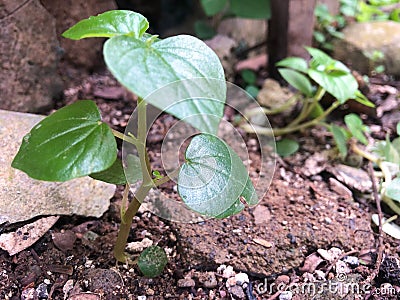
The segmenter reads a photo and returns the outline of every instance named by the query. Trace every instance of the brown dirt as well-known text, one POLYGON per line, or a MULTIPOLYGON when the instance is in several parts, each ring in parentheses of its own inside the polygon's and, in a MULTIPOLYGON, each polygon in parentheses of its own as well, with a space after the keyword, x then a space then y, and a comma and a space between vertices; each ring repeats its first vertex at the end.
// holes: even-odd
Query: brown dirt
MULTIPOLYGON (((375 203, 367 196, 359 196, 349 199, 346 195, 329 184, 330 173, 325 168, 316 174, 308 176, 304 169, 305 161, 314 154, 329 149, 332 142, 329 135, 321 128, 302 133, 300 151, 291 157, 279 162, 269 191, 257 207, 249 209, 238 215, 224 220, 209 220, 196 224, 184 224, 169 222, 147 212, 138 213, 133 223, 129 241, 141 241, 145 236, 168 251, 169 263, 161 276, 151 279, 141 276, 136 266, 116 264, 112 252, 119 222, 119 207, 122 191, 119 187, 109 209, 101 219, 86 218, 74 216, 64 216, 34 246, 12 257, 0 250, 0 299, 39 299, 25 296, 30 292, 46 289, 52 299, 80 299, 139 299, 138 296, 145 296, 149 299, 239 299, 268 299, 256 287, 263 282, 289 278, 293 282, 302 282, 317 269, 325 272, 331 266, 327 261, 309 268, 310 255, 321 249, 336 247, 345 252, 352 250, 355 256, 376 251, 376 235, 371 228, 370 215, 376 212, 375 203), (227 279, 216 269, 222 264, 232 266, 236 272, 246 272, 251 279, 248 285, 227 287, 227 279), (57 243, 65 237, 69 237, 66 243, 57 243), (81 294, 88 291, 94 295, 81 294), (71 238, 71 231, 76 238, 71 238)), ((92 76, 65 91, 65 99, 59 106, 67 104, 78 99, 95 99, 102 111, 105 121, 118 130, 124 127, 133 109, 134 97, 123 89, 107 74, 92 76)), ((388 283, 399 286, 396 260, 386 262, 378 278, 377 284, 388 283)), ((152 153, 159 151, 159 143, 164 133, 164 125, 174 121, 163 115, 152 130, 153 139, 149 146, 152 153)), ((373 271, 374 255, 370 255, 372 261, 351 269, 350 274, 365 278, 373 271)), ((385 235, 384 241, 385 253, 396 258, 400 251, 399 242, 385 235)), ((255 166, 260 159, 257 147, 249 147, 251 160, 255 166)), ((338 162, 329 159, 325 165, 331 166, 338 162)), ((395 297, 375 297, 369 299, 396 299, 395 297)), ((337 299, 331 295, 317 299, 337 299)), ((309 299, 305 295, 293 299, 309 299)), ((256 175, 254 166, 249 173, 256 175)), ((352 296, 344 299, 363 299, 352 296)), ((335 276, 332 270, 327 277, 335 276)), ((12 228, 0 228, 5 232, 12 228)), ((247 136, 247 143, 252 138, 247 136)))

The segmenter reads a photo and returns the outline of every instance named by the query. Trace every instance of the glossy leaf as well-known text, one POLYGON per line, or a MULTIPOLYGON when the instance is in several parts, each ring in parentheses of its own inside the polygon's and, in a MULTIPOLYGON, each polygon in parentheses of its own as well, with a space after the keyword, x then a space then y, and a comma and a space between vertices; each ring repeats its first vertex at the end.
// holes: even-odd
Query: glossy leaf
POLYGON ((283 67, 290 68, 296 70, 300 72, 307 73, 308 67, 306 60, 302 58, 296 57, 289 57, 282 60, 277 63, 276 64, 277 67, 283 67))
POLYGON ((202 131, 216 133, 218 128, 218 122, 211 122, 207 116, 211 114, 220 118, 223 116, 223 112, 226 94, 226 89, 223 68, 216 54, 202 41, 194 37, 186 35, 180 35, 157 41, 144 41, 125 36, 111 38, 104 45, 104 55, 107 66, 118 80, 129 89, 147 102, 181 119, 197 114, 203 116, 202 120, 193 125, 202 131), (190 100, 175 106, 172 105, 181 99, 188 99, 190 100), (159 88, 165 89, 160 94, 156 94, 159 88), (147 97, 154 92, 157 96, 147 97), (141 79, 145 79, 145 85, 141 79), (168 87, 170 83, 172 87, 168 87), (211 99, 214 101, 206 101, 211 99))
POLYGON ((97 15, 99 16, 92 16, 87 19, 82 20, 63 33, 63 37, 76 40, 93 37, 110 37, 122 35, 128 35, 137 38, 141 37, 149 27, 149 23, 145 17, 138 13, 126 10, 113 10, 97 15))
POLYGON ((227 3, 227 0, 200 0, 201 4, 204 11, 207 16, 213 16, 223 10, 227 3))
POLYGON ((312 96, 312 87, 310 82, 308 78, 301 73, 291 69, 283 68, 278 69, 278 70, 282 77, 291 85, 307 96, 310 97, 312 96))
POLYGON ((361 119, 358 115, 352 113, 345 116, 344 119, 345 122, 352 135, 358 140, 365 145, 369 145, 367 139, 364 134, 365 128, 366 128, 361 119))
POLYGON ((286 138, 284 138, 276 142, 276 152, 282 157, 291 156, 289 155, 293 154, 298 151, 299 147, 299 143, 297 141, 290 139, 286 138))
POLYGON ((368 107, 375 107, 375 104, 368 100, 368 98, 364 95, 358 90, 357 89, 354 100, 368 107))
POLYGON ((308 72, 309 76, 317 83, 324 88, 324 89, 338 100, 339 100, 341 104, 345 103, 347 100, 356 98, 355 94, 358 89, 358 85, 356 80, 351 74, 343 76, 332 76, 324 72, 318 71, 311 68, 308 72))
POLYGON ((271 16, 270 0, 245 0, 247 1, 239 0, 231 0, 231 11, 237 16, 242 18, 261 19, 269 19, 271 16))
POLYGON ((186 160, 180 170, 178 180, 178 191, 185 204, 193 210, 198 212, 203 215, 214 217, 224 217, 239 212, 244 206, 240 205, 238 201, 242 196, 249 205, 257 205, 258 199, 245 166, 239 157, 230 147, 217 137, 209 134, 201 134, 194 137, 187 149, 185 155, 186 160))
POLYGON ((348 150, 347 149, 347 140, 346 136, 343 131, 343 128, 334 124, 333 123, 330 127, 330 131, 332 132, 335 142, 342 157, 346 157, 347 155, 348 150))
POLYGON ((23 171, 33 178, 41 180, 52 181, 64 181, 102 171, 110 167, 115 161, 117 154, 117 149, 116 142, 111 130, 107 124, 101 122, 100 112, 93 101, 84 100, 76 102, 59 110, 41 121, 24 137, 22 144, 17 154, 12 163, 12 166, 23 171))
POLYGON ((160 275, 163 271, 168 262, 167 256, 165 252, 161 247, 157 246, 150 246, 143 251, 139 257, 138 262, 138 266, 140 270, 146 278, 147 277, 152 278, 160 275))
POLYGON ((94 179, 113 184, 121 185, 126 183, 126 179, 122 163, 122 161, 118 159, 116 159, 112 166, 105 170, 100 172, 90 174, 90 176, 94 179))

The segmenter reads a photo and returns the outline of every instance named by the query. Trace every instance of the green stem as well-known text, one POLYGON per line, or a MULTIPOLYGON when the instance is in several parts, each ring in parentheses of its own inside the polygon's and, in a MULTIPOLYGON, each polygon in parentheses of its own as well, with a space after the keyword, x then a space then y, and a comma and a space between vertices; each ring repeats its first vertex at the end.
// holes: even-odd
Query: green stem
POLYGON ((124 252, 128 238, 133 218, 136 214, 145 198, 153 186, 153 181, 151 177, 151 172, 148 155, 146 148, 147 125, 146 120, 146 104, 143 100, 139 98, 137 107, 138 111, 138 128, 137 141, 132 136, 128 136, 123 135, 123 138, 130 138, 135 141, 135 145, 137 149, 141 165, 143 181, 136 192, 135 196, 122 216, 119 232, 117 238, 114 248, 114 255, 118 262, 126 262, 126 258, 124 252))
POLYGON ((295 94, 286 101, 283 105, 276 108, 270 109, 263 107, 257 107, 252 109, 245 112, 244 116, 248 119, 253 116, 263 113, 268 115, 272 115, 280 113, 288 109, 298 100, 299 96, 298 94, 295 94))
POLYGON ((128 136, 116 130, 112 129, 111 129, 114 136, 122 140, 130 143, 136 146, 139 144, 139 140, 136 138, 135 138, 133 134, 129 134, 128 136))
POLYGON ((325 118, 335 109, 341 105, 339 101, 336 101, 322 114, 316 118, 305 123, 290 127, 289 126, 284 128, 271 129, 259 126, 244 124, 241 127, 247 132, 259 134, 271 136, 279 136, 307 128, 313 126, 317 124, 325 118))
POLYGON ((317 91, 315 95, 312 99, 311 103, 308 102, 308 98, 307 100, 304 104, 302 110, 297 118, 287 125, 287 127, 292 127, 299 124, 301 122, 307 118, 322 98, 324 95, 326 91, 320 86, 317 91))

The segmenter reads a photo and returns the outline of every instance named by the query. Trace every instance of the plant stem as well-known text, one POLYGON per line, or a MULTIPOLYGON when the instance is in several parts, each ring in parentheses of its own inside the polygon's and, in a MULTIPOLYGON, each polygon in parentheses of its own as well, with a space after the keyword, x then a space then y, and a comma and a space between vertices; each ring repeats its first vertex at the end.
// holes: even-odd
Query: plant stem
POLYGON ((249 110, 244 113, 244 117, 248 119, 253 116, 263 113, 269 115, 277 114, 283 112, 293 106, 300 96, 298 94, 294 94, 296 95, 291 96, 284 104, 278 107, 271 109, 269 109, 265 107, 257 107, 249 110))
POLYGON ((114 249, 114 255, 118 262, 126 262, 126 257, 124 253, 130 230, 133 218, 136 214, 145 198, 153 186, 153 181, 151 177, 151 172, 148 155, 146 148, 147 123, 146 118, 146 103, 139 97, 137 106, 138 112, 138 132, 136 140, 130 136, 122 135, 123 139, 129 138, 136 143, 134 143, 137 149, 141 165, 143 181, 136 192, 133 199, 126 210, 122 215, 120 227, 114 249))
POLYGON ((139 140, 133 136, 133 134, 128 135, 128 136, 116 130, 112 129, 111 129, 114 136, 122 140, 130 143, 136 146, 139 144, 139 140))
POLYGON ((241 127, 248 132, 265 135, 271 136, 273 135, 278 136, 304 129, 317 124, 327 116, 335 109, 340 106, 340 102, 339 101, 335 101, 328 109, 324 111, 325 112, 316 118, 305 123, 297 125, 297 126, 273 129, 266 128, 264 127, 246 124, 242 125, 241 127))

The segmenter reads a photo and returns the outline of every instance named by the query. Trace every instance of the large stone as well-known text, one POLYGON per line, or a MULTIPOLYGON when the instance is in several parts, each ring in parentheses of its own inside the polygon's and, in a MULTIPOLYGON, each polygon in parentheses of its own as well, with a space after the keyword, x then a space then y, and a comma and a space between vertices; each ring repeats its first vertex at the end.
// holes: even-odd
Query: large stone
POLYGON ((61 37, 61 34, 70 27, 81 20, 100 13, 117 8, 114 0, 66 0, 61 2, 52 0, 41 0, 41 2, 46 9, 53 15, 56 21, 55 30, 64 54, 63 59, 70 64, 88 69, 91 69, 102 64, 102 46, 105 39, 93 38, 76 41, 64 38, 61 37))
POLYGON ((391 75, 400 76, 400 23, 389 21, 382 21, 380 22, 373 22, 355 23, 351 24, 343 30, 344 35, 344 39, 336 41, 334 51, 334 57, 342 61, 363 74, 369 74, 377 65, 382 64, 385 66, 385 73, 391 75), (374 51, 381 51, 384 55, 383 61, 377 61, 372 58, 374 51))
POLYGON ((30 114, 10 112, 0 110, 0 224, 7 221, 12 223, 29 219, 39 215, 69 215, 73 214, 99 217, 109 208, 109 199, 114 195, 115 189, 115 185, 108 184, 86 177, 76 179, 62 183, 46 182, 32 179, 22 172, 11 167, 11 163, 18 150, 23 137, 38 122, 44 117, 30 114))
POLYGON ((57 63, 59 56, 59 49, 55 29, 55 20, 41 4, 38 0, 27 1, 23 0, 14 1, 10 0, 1 1, 0 8, 0 60, 0 108, 9 110, 37 112, 52 107, 52 98, 62 91, 62 84, 57 72, 57 63))

